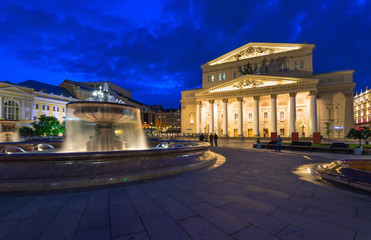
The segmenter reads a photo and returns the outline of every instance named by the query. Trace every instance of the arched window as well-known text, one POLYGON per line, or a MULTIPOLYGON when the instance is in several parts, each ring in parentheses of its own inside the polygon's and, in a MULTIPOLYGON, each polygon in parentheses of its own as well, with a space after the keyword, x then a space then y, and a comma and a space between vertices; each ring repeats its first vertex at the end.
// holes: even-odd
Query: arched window
POLYGON ((249 113, 248 116, 248 121, 251 122, 252 122, 253 118, 253 114, 251 113, 249 113))
POLYGON ((238 113, 234 114, 234 119, 235 123, 238 123, 238 114, 236 114, 238 113))
POLYGON ((268 113, 266 112, 265 111, 263 117, 264 115, 264 122, 267 122, 268 120, 268 113))
POLYGON ((329 120, 332 121, 334 120, 334 110, 335 109, 331 108, 329 110, 329 120))
POLYGON ((285 118, 283 110, 281 113, 280 111, 280 120, 282 123, 285 119, 285 118))
POLYGON ((302 109, 298 109, 297 112, 297 121, 301 121, 300 122, 304 121, 303 109, 302 111, 302 109))
POLYGON ((18 104, 14 101, 8 101, 4 103, 4 116, 5 120, 19 120, 19 109, 18 104))

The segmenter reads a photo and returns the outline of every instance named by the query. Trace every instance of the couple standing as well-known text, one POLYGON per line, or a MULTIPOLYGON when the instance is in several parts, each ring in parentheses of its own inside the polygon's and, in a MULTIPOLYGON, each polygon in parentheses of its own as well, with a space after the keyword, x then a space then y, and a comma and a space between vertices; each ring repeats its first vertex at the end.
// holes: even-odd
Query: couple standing
POLYGON ((217 134, 215 132, 214 136, 211 132, 209 136, 210 145, 213 146, 213 141, 215 144, 215 146, 218 146, 217 142, 218 138, 217 134))

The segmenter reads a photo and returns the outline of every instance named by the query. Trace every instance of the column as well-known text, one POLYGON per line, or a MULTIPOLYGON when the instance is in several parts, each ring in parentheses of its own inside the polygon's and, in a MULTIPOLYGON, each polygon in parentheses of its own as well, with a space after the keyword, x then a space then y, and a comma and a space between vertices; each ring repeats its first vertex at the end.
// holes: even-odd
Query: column
POLYGON ((256 136, 260 136, 259 127, 259 102, 260 96, 254 96, 254 106, 253 123, 253 135, 256 136))
POLYGON ((196 119, 196 133, 199 134, 201 133, 201 106, 202 102, 200 101, 198 101, 197 104, 196 119))
POLYGON ((271 132, 277 133, 277 103, 276 105, 277 94, 271 94, 271 132))
POLYGON ((316 102, 317 96, 316 97, 317 92, 315 91, 311 91, 310 94, 310 108, 309 125, 309 131, 308 133, 311 137, 313 134, 313 132, 317 132, 318 131, 317 126, 317 100, 316 102))
POLYGON ((239 137, 243 137, 243 97, 239 97, 238 99, 237 97, 238 103, 238 135, 239 137))
POLYGON ((228 137, 228 99, 222 99, 223 103, 223 136, 228 137))
POLYGON ((289 94, 290 97, 289 100, 290 107, 289 112, 289 135, 290 137, 292 132, 296 132, 296 94, 298 93, 294 92, 289 94))
POLYGON ((210 114, 209 129, 209 133, 214 133, 214 104, 215 100, 209 100, 210 108, 210 114))
POLYGON ((345 113, 344 120, 344 136, 348 134, 349 130, 354 127, 354 123, 353 102, 353 92, 349 92, 347 93, 343 93, 345 97, 345 110, 344 115, 345 113))

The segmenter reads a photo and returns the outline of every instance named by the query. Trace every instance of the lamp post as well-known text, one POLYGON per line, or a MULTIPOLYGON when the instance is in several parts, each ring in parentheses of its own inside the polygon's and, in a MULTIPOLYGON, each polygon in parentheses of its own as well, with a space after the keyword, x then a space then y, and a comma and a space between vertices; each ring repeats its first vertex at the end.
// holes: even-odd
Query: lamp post
POLYGON ((301 125, 302 131, 302 137, 305 137, 304 127, 305 128, 304 120, 301 125))

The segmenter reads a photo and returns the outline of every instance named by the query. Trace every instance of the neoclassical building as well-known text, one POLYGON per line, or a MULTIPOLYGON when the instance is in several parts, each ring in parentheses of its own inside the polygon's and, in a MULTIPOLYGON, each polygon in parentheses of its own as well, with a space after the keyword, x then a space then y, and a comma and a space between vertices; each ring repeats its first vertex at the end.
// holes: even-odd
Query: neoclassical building
POLYGON ((183 91, 181 102, 182 106, 181 123, 182 133, 216 133, 220 136, 239 137, 271 136, 271 132, 288 138, 294 132, 298 132, 300 137, 305 136, 312 136, 314 132, 319 132, 326 137, 326 126, 330 125, 332 137, 343 137, 353 126, 353 89, 355 85, 353 81, 353 70, 342 71, 322 74, 313 74, 313 64, 312 64, 314 44, 253 43, 249 43, 202 65, 202 88, 183 91))

